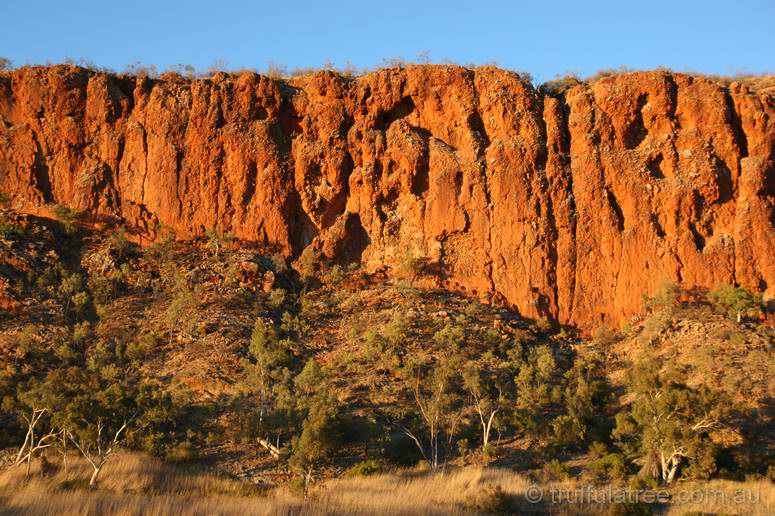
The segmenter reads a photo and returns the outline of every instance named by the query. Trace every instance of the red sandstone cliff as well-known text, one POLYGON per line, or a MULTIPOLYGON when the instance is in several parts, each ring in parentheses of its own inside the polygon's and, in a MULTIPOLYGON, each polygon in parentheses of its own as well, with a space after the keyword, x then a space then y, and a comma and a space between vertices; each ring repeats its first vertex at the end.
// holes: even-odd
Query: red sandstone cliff
POLYGON ((282 83, 254 74, 191 81, 170 76, 162 80, 112 76, 75 67, 30 67, 0 75, 0 188, 19 209, 32 211, 53 203, 123 220, 132 230, 152 236, 159 223, 174 229, 179 237, 198 235, 211 228, 278 247, 295 257, 308 248, 340 261, 360 260, 368 270, 391 269, 408 257, 423 258, 449 288, 508 303, 529 316, 547 315, 565 323, 593 326, 602 320, 617 321, 641 308, 641 297, 667 278, 689 287, 735 282, 775 295, 775 109, 772 98, 734 83, 728 90, 703 78, 663 72, 628 73, 577 86, 555 97, 537 91, 514 74, 493 68, 471 70, 450 66, 417 66, 379 71, 352 81, 327 72, 282 83))

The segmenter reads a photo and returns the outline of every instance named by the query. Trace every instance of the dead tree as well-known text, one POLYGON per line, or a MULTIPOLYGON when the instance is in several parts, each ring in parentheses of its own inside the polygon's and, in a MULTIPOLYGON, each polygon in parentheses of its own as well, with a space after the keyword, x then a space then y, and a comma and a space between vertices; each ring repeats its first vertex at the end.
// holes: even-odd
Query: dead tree
POLYGON ((22 414, 21 418, 23 419, 27 427, 24 441, 17 454, 16 458, 12 464, 11 468, 15 467, 25 462, 27 463, 26 476, 30 475, 32 459, 36 453, 52 445, 57 432, 53 427, 45 434, 38 436, 37 431, 38 425, 43 417, 49 412, 47 408, 40 408, 33 406, 29 414, 22 414))

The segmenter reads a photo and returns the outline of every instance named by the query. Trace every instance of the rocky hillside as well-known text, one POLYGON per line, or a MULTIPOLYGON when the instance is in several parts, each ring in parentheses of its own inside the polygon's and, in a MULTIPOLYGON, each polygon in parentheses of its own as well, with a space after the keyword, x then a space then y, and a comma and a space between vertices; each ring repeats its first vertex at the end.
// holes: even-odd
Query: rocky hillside
MULTIPOLYGON (((627 374, 645 359, 682 367, 682 380, 695 389, 711 389, 730 412, 713 440, 714 472, 726 479, 768 474, 775 452, 775 330, 752 316, 740 322, 705 299, 679 303, 676 297, 664 297, 622 329, 599 327, 593 339, 582 338, 569 327, 553 332, 545 320, 530 321, 509 310, 480 303, 441 289, 418 288, 417 281, 380 279, 354 267, 332 267, 317 277, 300 277, 280 255, 268 256, 246 245, 206 248, 167 240, 142 249, 126 240, 122 232, 92 230, 0 209, 0 403, 0 469, 13 458, 25 435, 15 400, 62 371, 84 371, 116 381, 116 371, 132 372, 171 396, 170 407, 152 412, 155 422, 135 423, 129 448, 149 452, 171 461, 195 462, 240 479, 269 486, 283 485, 297 475, 286 459, 303 424, 283 400, 304 400, 297 387, 308 364, 314 361, 326 373, 316 385, 323 393, 331 388, 341 438, 320 464, 321 477, 340 475, 355 464, 372 459, 400 466, 422 460, 402 428, 420 428, 409 369, 417 364, 455 363, 445 402, 445 459, 459 466, 481 462, 542 476, 545 462, 558 459, 576 475, 589 475, 612 464, 596 463, 602 442, 615 454, 619 475, 636 473, 628 451, 612 436, 617 419, 633 401, 627 374), (500 412, 492 435, 497 447, 482 457, 480 424, 463 374, 479 363, 484 383, 497 380, 500 412), (263 391, 256 390, 258 364, 275 364, 258 347, 263 341, 287 351, 282 368, 271 371, 271 417, 266 425, 256 416, 263 391), (272 456, 258 439, 269 434, 284 448, 282 458, 272 456), (584 425, 569 438, 560 422, 576 417, 584 425)), ((0 475, 0 499, 9 486, 0 475)))
POLYGON ((28 67, 0 74, 0 189, 16 209, 40 214, 56 203, 87 214, 86 221, 118 221, 143 244, 167 230, 184 239, 211 231, 272 247, 293 258, 318 255, 339 263, 360 262, 366 271, 394 274, 408 264, 429 274, 440 287, 507 304, 524 315, 594 328, 603 322, 616 324, 641 308, 641 296, 668 279, 689 288, 737 282, 771 297, 775 292, 775 106, 772 96, 733 82, 729 88, 701 77, 667 72, 625 73, 574 86, 562 92, 535 88, 516 74, 491 67, 421 66, 387 69, 351 79, 327 71, 281 81, 247 72, 192 80, 168 73, 157 79, 106 74, 72 66, 28 67))

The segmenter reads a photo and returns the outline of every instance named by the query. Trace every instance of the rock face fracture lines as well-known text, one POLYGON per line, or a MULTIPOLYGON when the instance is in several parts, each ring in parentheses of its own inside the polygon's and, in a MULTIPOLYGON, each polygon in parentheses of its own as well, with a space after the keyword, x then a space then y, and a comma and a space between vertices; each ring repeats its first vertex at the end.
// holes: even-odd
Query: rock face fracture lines
POLYGON ((666 279, 691 287, 712 287, 723 282, 737 282, 772 297, 775 293, 775 111, 773 99, 734 82, 728 89, 702 77, 666 72, 634 72, 611 76, 555 94, 534 88, 514 73, 488 67, 473 70, 452 66, 425 65, 381 70, 353 80, 326 71, 282 82, 250 73, 189 80, 168 73, 157 79, 109 75, 71 66, 29 67, 0 74, 0 189, 18 209, 34 212, 54 203, 119 221, 148 241, 160 227, 173 229, 180 239, 203 235, 209 229, 273 246, 292 258, 311 251, 338 262, 360 261, 367 270, 396 273, 407 260, 422 262, 443 287, 511 305, 527 316, 547 316, 563 323, 592 327, 603 322, 615 324, 641 308, 641 294, 652 292, 666 279))

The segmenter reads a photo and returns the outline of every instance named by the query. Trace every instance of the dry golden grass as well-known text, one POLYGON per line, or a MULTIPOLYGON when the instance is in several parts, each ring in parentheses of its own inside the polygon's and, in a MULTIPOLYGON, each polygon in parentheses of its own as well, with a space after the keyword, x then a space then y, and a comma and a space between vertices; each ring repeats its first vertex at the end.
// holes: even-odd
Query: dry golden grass
POLYGON ((40 489, 28 489, 0 501, 0 515, 117 515, 121 516, 136 515, 152 516, 173 515, 234 515, 255 514, 278 515, 293 514, 298 512, 298 508, 282 505, 276 501, 259 498, 241 498, 203 497, 176 495, 135 495, 98 492, 94 493, 71 492, 67 493, 53 493, 40 489))
POLYGON ((167 465, 156 459, 137 454, 124 453, 115 457, 102 472, 97 491, 86 490, 91 468, 84 460, 72 457, 66 474, 60 467, 46 473, 42 472, 40 463, 34 463, 29 480, 23 466, 0 473, 0 514, 83 514, 150 515, 175 514, 179 515, 214 514, 288 514, 299 504, 290 499, 288 505, 279 497, 268 498, 250 485, 215 475, 167 465))
POLYGON ((337 513, 350 514, 475 514, 477 508, 504 508, 522 497, 531 484, 529 480, 517 474, 503 470, 470 468, 433 475, 421 472, 405 472, 401 474, 387 474, 363 477, 337 479, 329 482, 322 488, 315 492, 313 505, 322 511, 331 508, 337 508, 337 513), (503 495, 498 496, 493 493, 496 486, 500 486, 503 495))
MULTIPOLYGON (((184 468, 177 468, 166 465, 156 459, 139 454, 121 453, 109 461, 102 472, 99 481, 100 490, 118 493, 175 493, 186 494, 207 493, 229 495, 245 493, 242 484, 226 478, 199 472, 195 473, 189 472, 184 468)), ((48 464, 46 474, 42 471, 40 462, 33 462, 30 478, 26 478, 26 467, 20 466, 0 473, 0 492, 23 489, 31 487, 51 489, 67 488, 68 483, 78 485, 88 480, 92 472, 91 466, 80 457, 70 456, 67 474, 59 464, 48 464)))
MULTIPOLYGON (((470 468, 450 470, 435 474, 420 470, 410 470, 367 477, 342 478, 329 481, 314 488, 307 500, 293 495, 286 487, 266 492, 243 483, 203 472, 174 467, 143 455, 124 453, 107 466, 97 491, 84 489, 90 472, 86 464, 74 458, 67 474, 61 470, 42 473, 39 464, 34 465, 30 478, 26 478, 24 467, 0 473, 0 515, 32 514, 83 515, 87 514, 124 515, 242 515, 246 514, 293 515, 299 514, 324 515, 396 514, 401 515, 455 515, 503 512, 554 514, 606 514, 610 507, 604 504, 580 503, 552 505, 550 492, 577 492, 585 487, 571 480, 542 485, 543 498, 542 503, 530 504, 525 497, 532 485, 525 477, 507 470, 470 468)), ((748 516, 775 514, 775 486, 767 481, 742 483, 725 481, 715 481, 701 484, 681 484, 671 491, 673 504, 663 508, 670 516, 698 512, 708 514, 744 514, 748 516)))
POLYGON ((749 516, 767 516, 775 514, 775 485, 768 480, 741 482, 715 480, 703 483, 689 483, 678 487, 672 491, 672 504, 667 516, 676 516, 689 513, 714 514, 737 514, 749 516))
POLYGON ((39 463, 33 465, 31 476, 27 478, 23 467, 3 472, 0 476, 0 514, 84 514, 149 515, 164 514, 187 515, 212 514, 403 514, 408 515, 431 514, 472 514, 483 508, 499 508, 510 499, 520 497, 530 485, 529 481, 519 475, 501 470, 461 469, 433 475, 421 470, 407 471, 374 476, 336 479, 315 487, 306 501, 282 487, 266 493, 236 481, 201 472, 195 472, 166 465, 155 459, 136 454, 125 453, 118 456, 105 469, 97 490, 89 491, 85 486, 91 470, 82 460, 73 459, 66 475, 61 469, 43 474, 39 463), (496 486, 503 488, 501 494, 495 491, 496 486))

